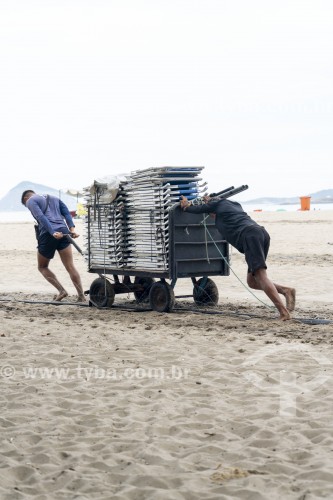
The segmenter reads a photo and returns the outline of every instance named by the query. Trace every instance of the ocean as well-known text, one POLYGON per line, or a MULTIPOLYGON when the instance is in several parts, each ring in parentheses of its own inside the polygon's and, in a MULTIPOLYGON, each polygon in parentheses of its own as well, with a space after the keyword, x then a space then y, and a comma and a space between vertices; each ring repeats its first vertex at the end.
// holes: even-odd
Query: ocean
POLYGON ((31 214, 27 209, 26 211, 0 212, 0 223, 9 223, 30 222, 34 222, 34 219, 31 214))
MULTIPOLYGON (((256 204, 241 202, 243 209, 247 212, 258 210, 266 211, 270 212, 281 211, 296 211, 300 210, 300 204, 281 205, 273 204, 259 204, 261 203, 256 204)), ((333 210, 333 203, 320 203, 322 204, 311 203, 310 210, 311 211, 323 210, 321 211, 333 210)))
MULTIPOLYGON (((299 204, 285 205, 263 204, 253 204, 249 203, 241 202, 243 208, 246 212, 250 213, 254 211, 272 212, 281 211, 297 211, 301 208, 299 204)), ((0 212, 0 223, 12 223, 31 222, 35 222, 30 212, 27 209, 26 211, 0 212)), ((322 211, 333 210, 333 203, 328 203, 320 204, 312 203, 310 211, 316 211, 320 210, 322 211)))

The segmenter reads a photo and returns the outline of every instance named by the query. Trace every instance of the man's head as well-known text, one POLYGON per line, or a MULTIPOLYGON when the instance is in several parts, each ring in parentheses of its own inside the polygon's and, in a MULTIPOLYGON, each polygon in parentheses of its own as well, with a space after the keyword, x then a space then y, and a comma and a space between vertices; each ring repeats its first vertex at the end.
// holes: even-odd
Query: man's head
POLYGON ((22 194, 21 199, 21 203, 25 206, 29 198, 35 194, 36 193, 32 190, 25 190, 22 194))

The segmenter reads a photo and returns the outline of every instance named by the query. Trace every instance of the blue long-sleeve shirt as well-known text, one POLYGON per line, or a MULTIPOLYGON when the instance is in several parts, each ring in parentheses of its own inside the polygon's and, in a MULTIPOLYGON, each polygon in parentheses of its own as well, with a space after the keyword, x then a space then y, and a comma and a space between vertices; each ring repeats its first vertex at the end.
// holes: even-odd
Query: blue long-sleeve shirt
POLYGON ((46 196, 35 194, 29 198, 26 204, 31 213, 38 223, 40 228, 40 233, 42 234, 47 232, 52 235, 56 232, 61 232, 65 234, 69 234, 69 228, 75 227, 74 223, 67 206, 58 198, 54 196, 48 195, 49 201, 48 207, 44 215, 44 213, 47 203, 46 196))

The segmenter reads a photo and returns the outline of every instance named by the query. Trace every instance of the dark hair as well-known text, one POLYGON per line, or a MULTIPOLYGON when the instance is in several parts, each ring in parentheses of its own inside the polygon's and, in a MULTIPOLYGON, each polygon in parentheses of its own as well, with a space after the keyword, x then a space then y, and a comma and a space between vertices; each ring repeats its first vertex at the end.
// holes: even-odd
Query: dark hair
POLYGON ((24 199, 26 196, 26 195, 30 193, 35 194, 35 192, 33 190, 29 189, 27 190, 25 190, 22 194, 21 198, 21 202, 24 206, 25 204, 24 199))

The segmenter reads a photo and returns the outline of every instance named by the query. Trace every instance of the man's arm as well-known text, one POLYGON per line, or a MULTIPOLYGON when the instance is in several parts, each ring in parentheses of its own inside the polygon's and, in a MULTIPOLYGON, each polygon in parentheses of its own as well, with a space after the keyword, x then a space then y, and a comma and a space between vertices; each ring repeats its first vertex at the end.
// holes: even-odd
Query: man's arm
POLYGON ((193 205, 191 204, 187 206, 184 210, 187 212, 192 213, 210 213, 214 211, 215 209, 215 207, 211 207, 210 204, 206 203, 208 204, 198 205, 193 205))
POLYGON ((49 234, 53 235, 53 229, 49 221, 43 212, 38 202, 38 198, 34 197, 30 197, 26 204, 27 207, 30 211, 33 216, 37 221, 40 226, 46 230, 49 234))
POLYGON ((75 231, 75 225, 73 221, 72 217, 67 206, 63 201, 59 199, 59 206, 61 215, 65 218, 66 223, 72 235, 76 234, 75 231))
POLYGON ((190 213, 210 213, 215 212, 217 203, 221 200, 213 200, 208 202, 201 205, 194 205, 183 196, 181 200, 180 205, 184 212, 185 211, 186 211, 190 213))

